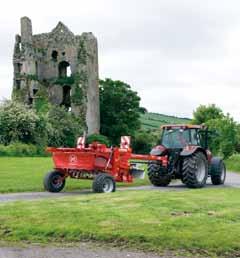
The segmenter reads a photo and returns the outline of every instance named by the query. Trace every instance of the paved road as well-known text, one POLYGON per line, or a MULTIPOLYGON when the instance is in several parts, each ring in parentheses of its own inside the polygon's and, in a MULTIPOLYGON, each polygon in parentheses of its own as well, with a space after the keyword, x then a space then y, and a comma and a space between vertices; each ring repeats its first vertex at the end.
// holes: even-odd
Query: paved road
POLYGON ((175 257, 182 258, 186 256, 179 256, 179 251, 177 257, 171 252, 166 252, 159 256, 155 254, 142 252, 138 252, 127 250, 122 250, 114 248, 100 247, 93 246, 89 244, 82 244, 77 247, 50 247, 30 246, 26 248, 12 247, 8 247, 0 248, 0 258, 56 258, 54 257, 61 258, 177 258, 175 257))
MULTIPOLYGON (((83 191, 65 192, 60 193, 38 192, 14 193, 6 194, 0 194, 0 202, 8 202, 22 200, 31 200, 47 198, 59 198, 67 196, 77 196, 81 195, 92 194, 92 190, 81 190, 83 191)), ((149 185, 145 186, 131 187, 125 187, 117 188, 118 191, 135 190, 149 190, 170 191, 179 191, 188 190, 188 188, 182 184, 180 183, 182 182, 176 181, 178 182, 171 183, 171 185, 167 187, 156 187, 149 185)), ((226 180, 225 185, 221 186, 213 186, 210 181, 210 178, 208 181, 207 188, 212 188, 233 187, 240 188, 240 173, 229 172, 228 171, 226 180)))

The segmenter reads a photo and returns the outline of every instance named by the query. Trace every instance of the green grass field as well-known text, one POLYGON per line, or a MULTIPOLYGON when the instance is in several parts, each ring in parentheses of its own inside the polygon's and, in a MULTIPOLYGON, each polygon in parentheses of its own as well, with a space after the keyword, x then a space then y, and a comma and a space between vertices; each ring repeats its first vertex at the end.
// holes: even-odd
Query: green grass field
POLYGON ((131 247, 154 251, 171 250, 185 250, 206 255, 234 253, 233 258, 240 250, 239 234, 240 230, 240 191, 236 189, 223 189, 216 188, 212 189, 189 190, 173 192, 151 191, 128 191, 109 194, 93 194, 55 199, 0 204, 0 240, 5 241, 14 241, 19 242, 23 241, 48 243, 53 242, 76 242, 82 240, 95 240, 113 244, 117 246, 131 247))
MULTIPOLYGON (((53 166, 52 159, 49 157, 0 157, 0 193, 15 192, 38 191, 43 191, 43 179, 45 175, 48 171, 51 171, 53 166)), ((64 191, 80 190, 82 189, 91 188, 92 180, 78 180, 68 178, 65 185, 64 191)), ((149 184, 147 177, 143 180, 136 180, 134 184, 127 184, 119 183, 118 186, 132 186, 149 184)))
POLYGON ((180 118, 172 116, 162 115, 164 114, 151 113, 149 112, 141 115, 141 120, 142 128, 145 129, 159 129, 161 125, 166 124, 186 124, 190 123, 191 120, 186 118, 180 118))
MULTIPOLYGON (((52 169, 53 166, 51 157, 0 157, 0 193, 15 192, 38 191, 44 191, 42 182, 45 174, 52 169)), ((68 178, 66 182, 66 186, 63 191, 81 190, 82 189, 91 188, 92 181, 86 180, 77 180, 68 178)), ((237 172, 240 171, 240 155, 235 155, 226 161, 227 168, 228 170, 237 172)), ((147 177, 143 180, 137 180, 132 184, 118 184, 118 186, 130 186, 143 185, 150 184, 147 177)))

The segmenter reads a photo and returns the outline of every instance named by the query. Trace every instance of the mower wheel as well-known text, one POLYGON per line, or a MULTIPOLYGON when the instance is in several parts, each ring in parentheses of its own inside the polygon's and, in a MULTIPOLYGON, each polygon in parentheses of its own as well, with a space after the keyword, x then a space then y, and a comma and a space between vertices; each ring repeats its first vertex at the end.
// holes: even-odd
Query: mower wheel
POLYGON ((211 172, 210 170, 211 176, 211 180, 213 185, 219 185, 224 184, 226 176, 226 168, 224 163, 222 159, 217 157, 213 157, 211 161, 211 172))
POLYGON ((182 174, 182 179, 183 183, 187 185, 190 188, 200 188, 204 186, 205 186, 207 178, 208 178, 208 164, 207 160, 205 156, 202 152, 197 152, 189 156, 185 157, 183 161, 182 174))
POLYGON ((94 180, 92 186, 94 192, 99 193, 106 193, 115 192, 116 188, 116 184, 114 179, 111 175, 103 173, 99 174, 94 178, 94 180))
POLYGON ((61 173, 56 171, 52 171, 47 174, 46 175, 44 179, 44 189, 47 191, 56 193, 61 191, 64 188, 65 184, 65 179, 61 173))
POLYGON ((160 170, 161 170, 161 166, 158 164, 151 162, 148 166, 148 176, 151 183, 155 186, 160 187, 164 187, 168 186, 171 181, 171 176, 166 174, 167 175, 162 174, 160 170))

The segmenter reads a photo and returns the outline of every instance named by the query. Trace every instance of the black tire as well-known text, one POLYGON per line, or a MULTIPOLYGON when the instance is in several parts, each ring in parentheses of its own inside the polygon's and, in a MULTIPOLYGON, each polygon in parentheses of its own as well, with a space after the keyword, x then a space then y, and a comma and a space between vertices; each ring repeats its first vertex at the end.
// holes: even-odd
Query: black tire
POLYGON ((94 178, 92 186, 93 191, 97 193, 106 193, 115 192, 116 188, 116 183, 114 179, 111 175, 103 173, 102 173, 100 174, 99 174, 94 178))
POLYGON ((65 184, 65 179, 63 178, 63 174, 59 173, 61 172, 53 171, 52 171, 47 174, 46 175, 44 179, 44 189, 47 191, 56 193, 61 191, 64 188, 65 184))
POLYGON ((211 171, 210 169, 211 176, 211 180, 213 185, 219 185, 224 184, 226 177, 226 168, 224 163, 222 159, 217 157, 213 157, 211 161, 211 171))
POLYGON ((155 186, 160 187, 164 187, 168 186, 171 181, 171 176, 166 174, 167 175, 163 175, 160 170, 161 168, 161 166, 159 164, 155 163, 150 163, 148 166, 148 177, 151 183, 155 186))
POLYGON ((208 178, 208 164, 207 160, 205 156, 202 152, 196 152, 190 156, 184 157, 183 161, 182 172, 182 182, 188 186, 190 188, 200 188, 205 186, 207 178, 208 178))

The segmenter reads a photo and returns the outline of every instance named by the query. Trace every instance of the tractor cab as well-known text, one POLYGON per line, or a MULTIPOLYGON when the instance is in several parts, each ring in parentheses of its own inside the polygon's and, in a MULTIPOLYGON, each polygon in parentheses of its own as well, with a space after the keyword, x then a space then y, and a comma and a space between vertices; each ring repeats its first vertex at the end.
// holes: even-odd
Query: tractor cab
POLYGON ((172 128, 164 128, 162 137, 161 144, 167 148, 176 149, 180 148, 181 149, 189 145, 196 145, 200 146, 201 144, 200 135, 199 137, 198 129, 194 128, 188 128, 174 127, 172 128))
POLYGON ((168 149, 182 149, 186 147, 187 146, 199 146, 203 148, 204 149, 208 149, 208 142, 209 134, 213 132, 208 130, 206 126, 202 125, 164 125, 166 126, 162 126, 163 133, 160 142, 161 145, 168 149))

